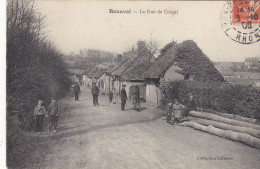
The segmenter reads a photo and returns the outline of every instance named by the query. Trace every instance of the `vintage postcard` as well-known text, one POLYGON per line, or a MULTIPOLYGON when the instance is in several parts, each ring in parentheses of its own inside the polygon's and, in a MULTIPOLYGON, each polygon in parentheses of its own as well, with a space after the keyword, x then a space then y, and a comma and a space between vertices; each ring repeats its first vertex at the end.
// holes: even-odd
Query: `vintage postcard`
POLYGON ((69 169, 85 168, 90 169, 158 169, 217 169, 221 168, 238 169, 260 169, 260 0, 194 1, 98 1, 76 0, 6 0, 6 15, 4 19, 6 40, 3 50, 6 55, 6 59, 1 66, 6 81, 6 90, 1 97, 3 101, 2 109, 6 112, 3 123, 5 134, 0 142, 2 150, 6 150, 6 160, 2 161, 3 168, 18 169, 24 168, 69 169))

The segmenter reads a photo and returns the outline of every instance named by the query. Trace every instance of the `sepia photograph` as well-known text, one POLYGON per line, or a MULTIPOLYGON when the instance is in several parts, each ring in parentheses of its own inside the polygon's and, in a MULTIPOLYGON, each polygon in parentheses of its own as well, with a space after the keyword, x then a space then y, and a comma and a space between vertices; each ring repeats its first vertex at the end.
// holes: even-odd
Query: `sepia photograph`
POLYGON ((1 43, 1 53, 5 59, 1 64, 2 81, 1 86, 1 111, 5 112, 1 119, 1 137, 0 142, 1 154, 6 155, 1 162, 2 168, 15 169, 176 169, 260 169, 260 0, 233 0, 211 1, 207 0, 183 1, 127 1, 53 0, 6 0, 4 7, 5 15, 1 25, 1 32, 5 37, 1 43))

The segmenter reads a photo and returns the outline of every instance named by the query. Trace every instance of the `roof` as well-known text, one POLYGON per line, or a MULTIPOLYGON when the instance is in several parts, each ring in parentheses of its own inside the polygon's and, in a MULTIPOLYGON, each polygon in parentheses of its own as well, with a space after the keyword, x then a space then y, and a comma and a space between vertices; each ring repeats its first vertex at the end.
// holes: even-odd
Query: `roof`
POLYGON ((69 72, 73 74, 83 74, 84 70, 78 69, 68 69, 69 72))
POLYGON ((210 60, 208 58, 201 50, 194 41, 190 40, 186 40, 186 41, 176 44, 178 43, 171 43, 165 46, 165 47, 162 53, 149 68, 143 75, 146 78, 152 78, 157 79, 163 76, 164 76, 165 73, 176 61, 177 65, 183 70, 180 73, 184 75, 187 74, 193 75, 195 80, 210 81, 224 81, 223 77, 214 66, 210 60))
POLYGON ((106 71, 107 70, 102 68, 98 70, 93 76, 93 78, 99 79, 106 71))
MULTIPOLYGON (((169 50, 167 54, 164 54, 155 59, 155 62, 150 65, 149 70, 148 68, 146 72, 144 72, 143 76, 146 78, 154 78, 156 79, 161 77, 174 62, 174 57, 176 48, 178 47, 175 45, 171 47, 173 48, 166 49, 169 50)), ((165 51, 165 52, 166 53, 168 51, 165 51)))
POLYGON ((110 65, 112 66, 105 72, 109 73, 112 73, 114 71, 125 62, 129 59, 127 58, 124 59, 123 58, 121 62, 116 62, 114 65, 110 65))
POLYGON ((111 62, 104 62, 99 64, 95 67, 106 69, 109 67, 110 63, 111 62))
POLYGON ((151 63, 151 61, 152 61, 156 60, 147 47, 144 47, 138 55, 139 56, 130 59, 115 71, 117 73, 119 73, 115 75, 121 76, 125 80, 144 80, 146 79, 142 76, 145 71, 146 71, 148 67, 151 63))
POLYGON ((119 66, 112 72, 110 73, 113 75, 117 76, 121 76, 129 67, 132 63, 133 61, 133 59, 128 59, 119 66))
POLYGON ((137 55, 137 50, 124 53, 124 57, 125 59, 121 62, 114 65, 105 72, 110 73, 115 76, 119 76, 123 77, 124 80, 145 80, 143 76, 141 75, 143 74, 150 63, 152 61, 155 59, 147 47, 143 47, 141 51, 137 55))
POLYGON ((86 75, 89 73, 89 72, 93 70, 93 68, 89 68, 87 70, 83 70, 85 71, 81 74, 86 75))
POLYGON ((148 62, 152 62, 156 59, 155 58, 148 48, 146 47, 144 47, 138 55, 138 57, 137 57, 135 62, 140 63, 148 62))
POLYGON ((72 78, 73 77, 77 77, 80 81, 82 79, 82 75, 77 74, 73 74, 72 78))
POLYGON ((131 50, 133 51, 123 52, 123 56, 129 58, 133 58, 137 57, 137 52, 138 54, 137 50, 131 50))
POLYGON ((233 84, 243 85, 247 86, 248 85, 252 85, 256 83, 252 80, 250 79, 241 79, 235 78, 231 78, 230 77, 229 82, 235 83, 233 84))
POLYGON ((238 75, 242 76, 240 78, 248 79, 246 78, 250 79, 255 80, 260 80, 260 72, 234 72, 236 76, 240 76, 238 75))
POLYGON ((143 74, 148 68, 151 64, 152 63, 147 62, 146 63, 142 63, 135 66, 130 66, 128 70, 122 75, 123 79, 128 81, 133 80, 145 80, 143 76, 142 76, 143 74))
POLYGON ((214 66, 217 68, 215 69, 222 70, 232 70, 233 64, 232 62, 218 62, 216 63, 215 61, 214 66))
POLYGON ((215 68, 220 72, 222 76, 234 76, 233 65, 235 64, 232 62, 216 62, 218 63, 213 63, 215 64, 215 68))
POLYGON ((222 76, 235 76, 234 72, 231 70, 219 70, 219 72, 220 72, 222 76))
POLYGON ((245 62, 259 62, 260 61, 260 57, 247 57, 249 58, 245 58, 245 62))
POLYGON ((75 74, 73 74, 72 77, 77 77, 77 78, 79 77, 75 74))
POLYGON ((99 69, 97 68, 95 68, 91 70, 87 75, 88 78, 92 78, 94 75, 99 69))

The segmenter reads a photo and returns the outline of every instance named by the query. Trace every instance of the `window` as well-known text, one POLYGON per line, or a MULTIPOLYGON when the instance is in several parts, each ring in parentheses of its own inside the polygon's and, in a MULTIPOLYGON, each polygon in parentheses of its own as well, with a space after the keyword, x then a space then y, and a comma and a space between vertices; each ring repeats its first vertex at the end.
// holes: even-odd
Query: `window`
POLYGON ((184 79, 185 80, 189 80, 189 76, 190 78, 189 74, 185 74, 184 79))

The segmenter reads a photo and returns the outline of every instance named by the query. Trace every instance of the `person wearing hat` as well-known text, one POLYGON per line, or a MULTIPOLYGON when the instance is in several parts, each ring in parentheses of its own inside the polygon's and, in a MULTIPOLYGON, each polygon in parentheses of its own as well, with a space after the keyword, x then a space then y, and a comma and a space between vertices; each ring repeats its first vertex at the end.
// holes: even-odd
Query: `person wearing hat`
POLYGON ((78 82, 76 82, 76 84, 74 86, 75 100, 76 101, 80 100, 79 99, 80 88, 78 82))
POLYGON ((114 87, 112 90, 113 95, 113 99, 112 100, 113 104, 116 104, 117 102, 117 97, 118 93, 116 91, 114 87))
POLYGON ((38 100, 38 103, 34 110, 34 114, 33 114, 35 121, 35 131, 38 132, 42 131, 43 125, 44 117, 46 117, 49 115, 46 112, 45 107, 43 105, 43 100, 39 99, 41 100, 38 100))
POLYGON ((55 133, 56 131, 57 125, 59 113, 59 108, 56 97, 53 97, 48 109, 48 113, 50 117, 50 124, 48 132, 51 131, 52 128, 55 133))
POLYGON ((93 86, 91 91, 93 98, 93 104, 94 106, 99 105, 98 100, 99 90, 98 85, 97 87, 95 82, 94 81, 93 86))
POLYGON ((127 85, 122 85, 122 88, 120 93, 121 99, 121 111, 125 111, 125 107, 127 96, 127 92, 126 94, 125 87, 127 85))
POLYGON ((140 105, 140 101, 139 103, 140 99, 140 97, 139 99, 140 95, 138 86, 133 86, 132 94, 133 104, 133 109, 137 111, 138 109, 139 111, 140 105))
POLYGON ((196 110, 196 105, 195 101, 193 97, 193 94, 191 93, 189 93, 188 97, 189 97, 185 102, 185 107, 186 107, 184 111, 183 115, 185 118, 190 114, 188 113, 192 110, 196 110))

